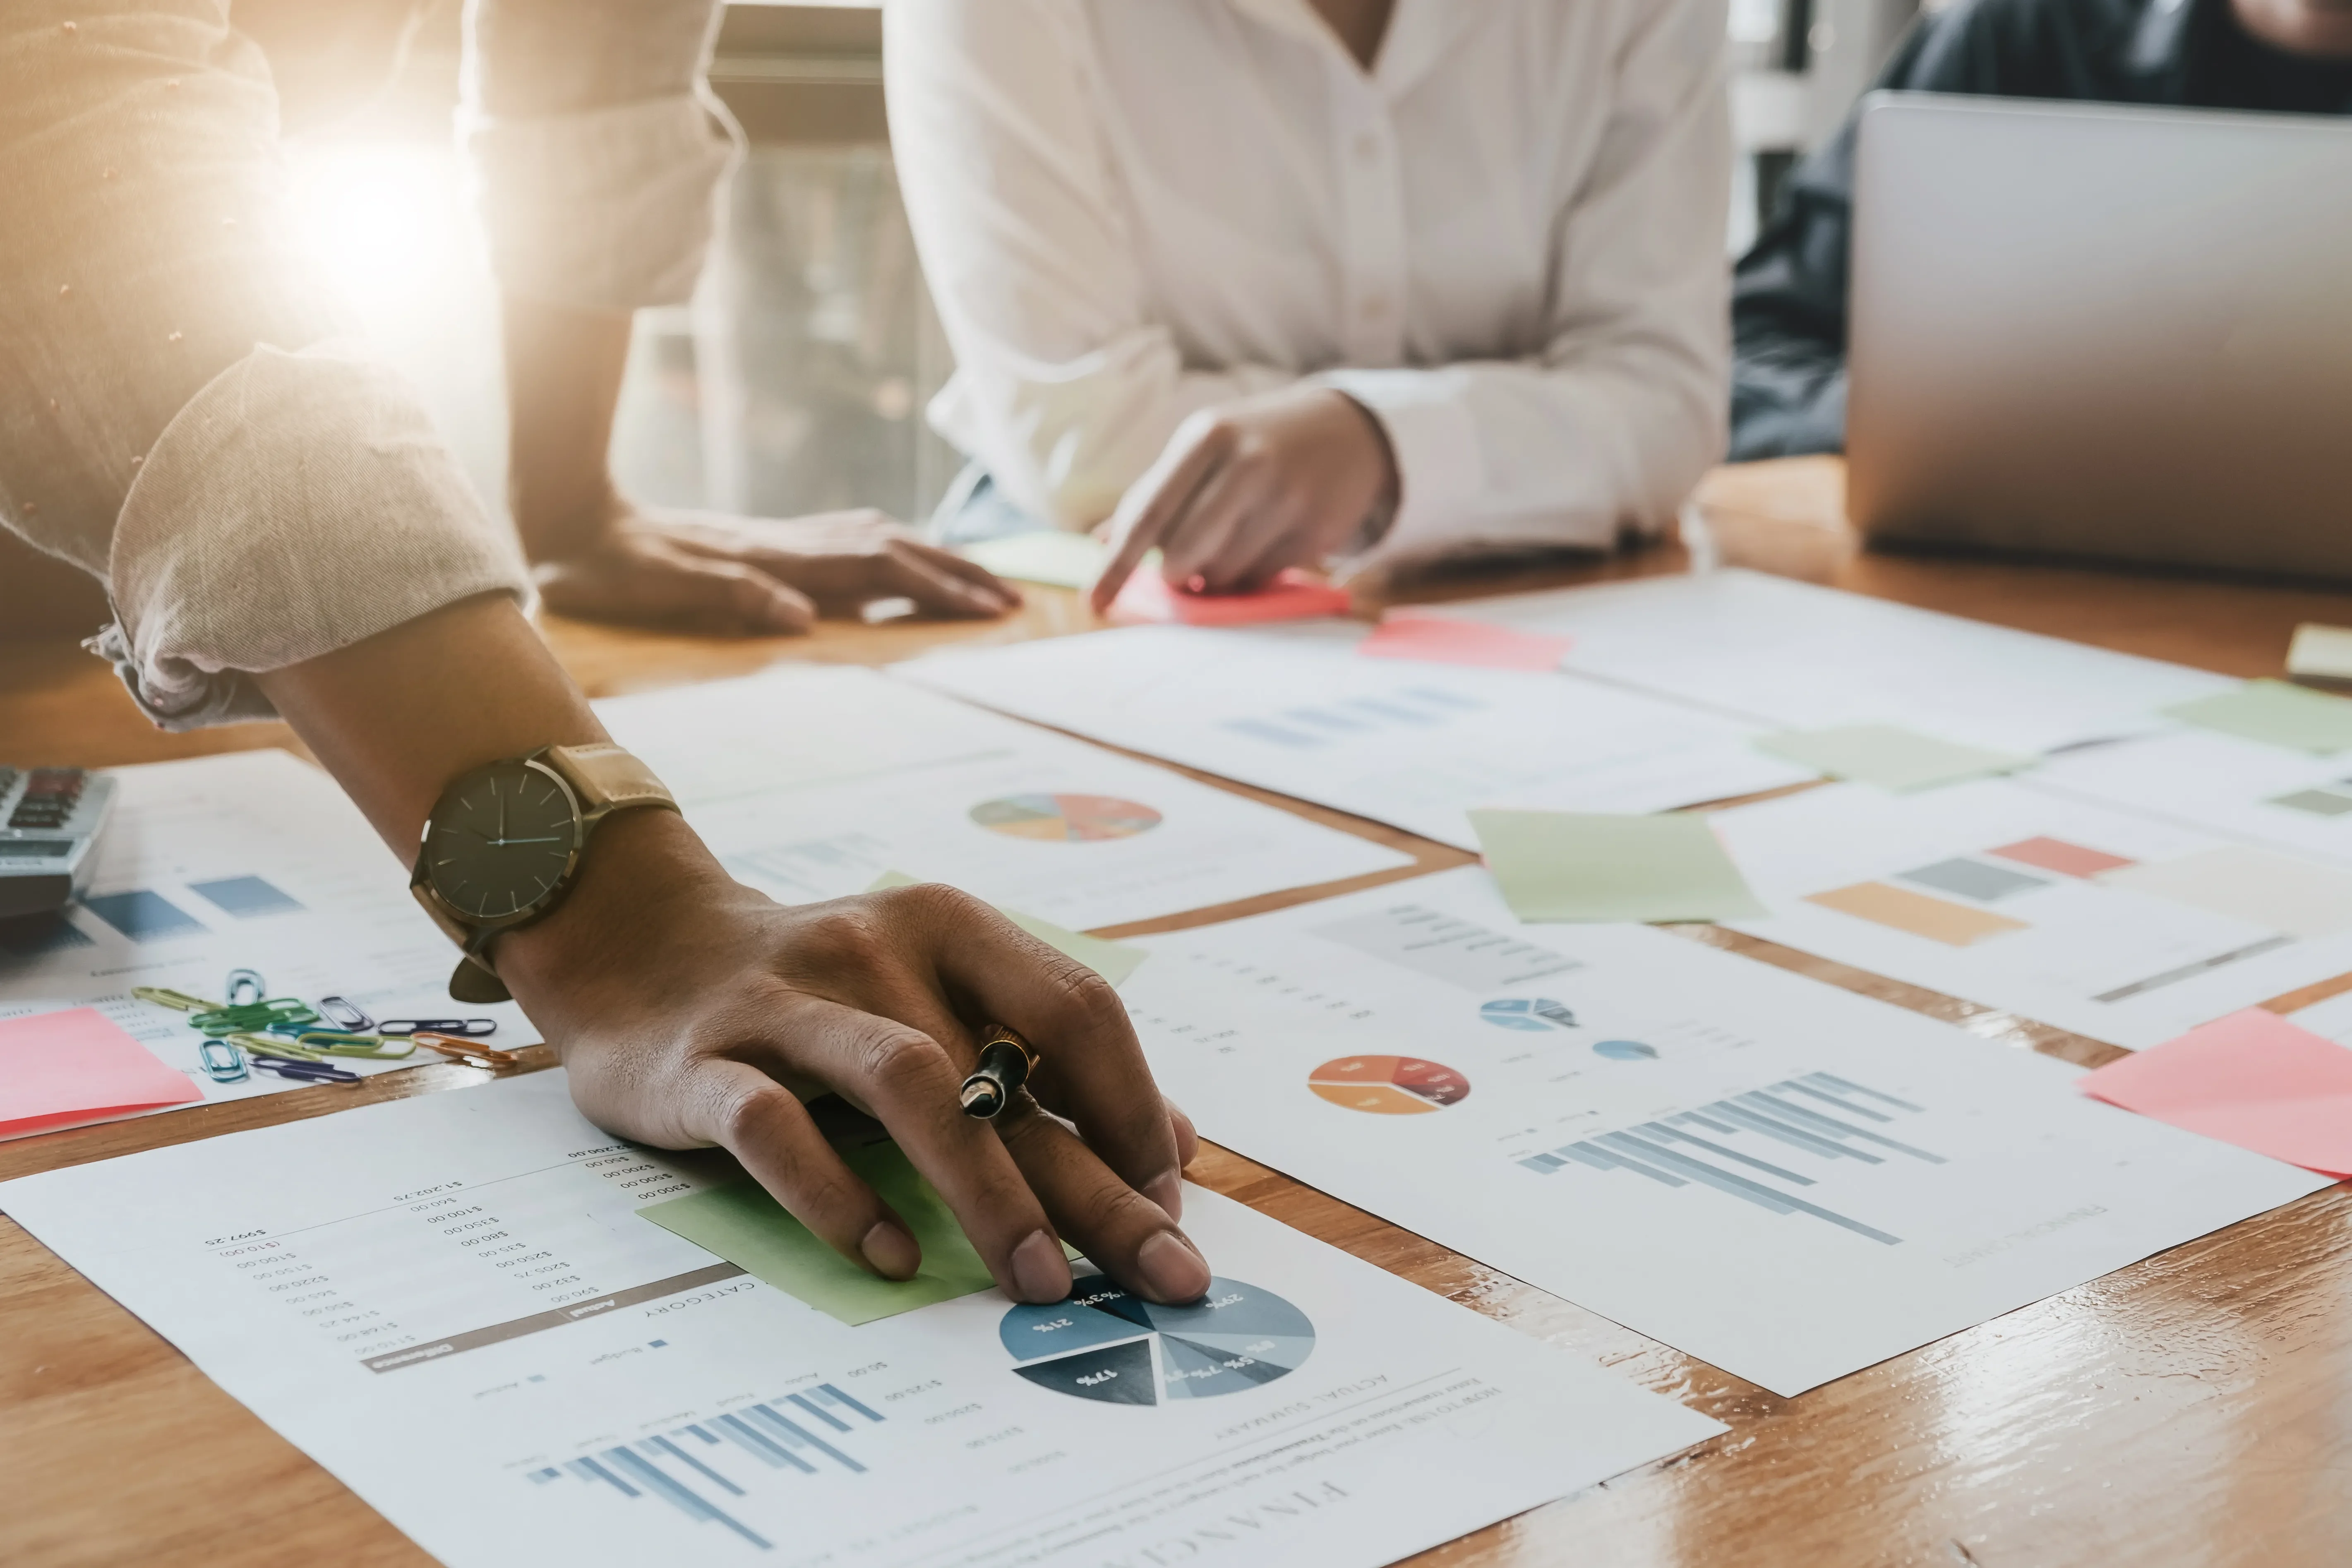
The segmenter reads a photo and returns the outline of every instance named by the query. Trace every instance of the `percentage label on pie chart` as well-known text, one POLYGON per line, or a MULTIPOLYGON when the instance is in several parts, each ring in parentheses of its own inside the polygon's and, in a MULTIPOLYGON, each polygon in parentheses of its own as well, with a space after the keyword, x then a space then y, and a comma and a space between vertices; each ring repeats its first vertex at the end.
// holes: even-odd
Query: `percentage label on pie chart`
POLYGON ((1317 1340, 1312 1323, 1299 1309, 1270 1290, 1217 1277, 1202 1301, 1173 1307, 1142 1301, 1097 1274, 1077 1279, 1070 1297, 1056 1304, 1015 1306, 1001 1321, 1000 1336, 1018 1375, 1038 1387, 1066 1395, 1118 1405, 1148 1405, 1242 1393, 1276 1381, 1306 1363, 1317 1340))
POLYGON ((1160 825, 1162 815, 1150 806, 1117 797, 1064 793, 1032 793, 987 801, 972 807, 968 816, 979 826, 1008 837, 1045 842, 1098 842, 1135 837, 1160 825))
POLYGON ((1364 1056, 1328 1061, 1309 1074, 1308 1087, 1320 1098, 1347 1109, 1370 1114, 1410 1115, 1431 1113, 1465 1100, 1470 1091, 1469 1079, 1453 1068, 1421 1058, 1394 1056, 1364 1056))

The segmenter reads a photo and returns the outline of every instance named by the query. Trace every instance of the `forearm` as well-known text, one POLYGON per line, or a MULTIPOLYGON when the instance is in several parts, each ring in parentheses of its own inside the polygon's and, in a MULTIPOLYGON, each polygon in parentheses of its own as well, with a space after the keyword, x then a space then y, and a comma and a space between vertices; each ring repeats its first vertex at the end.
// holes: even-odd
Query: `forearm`
POLYGON ((618 501, 607 466, 613 424, 631 342, 631 317, 587 310, 509 295, 503 300, 503 341, 509 409, 509 500, 525 552, 535 563, 577 555, 600 539, 611 524, 618 501))
POLYGON ((444 787, 461 773, 488 762, 527 755, 546 745, 593 742, 609 738, 586 700, 512 601, 501 595, 468 598, 313 659, 256 676, 263 692, 345 789, 404 864, 414 856, 425 818, 444 787))

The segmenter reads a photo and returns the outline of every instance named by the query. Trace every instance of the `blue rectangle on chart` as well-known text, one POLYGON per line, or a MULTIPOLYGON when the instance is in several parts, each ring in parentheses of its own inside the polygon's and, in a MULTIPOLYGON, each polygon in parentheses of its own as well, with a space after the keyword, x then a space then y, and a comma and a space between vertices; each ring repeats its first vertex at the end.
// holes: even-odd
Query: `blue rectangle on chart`
POLYGON ((204 933, 207 928, 164 898, 150 889, 136 889, 126 892, 89 897, 83 900, 84 907, 117 931, 136 942, 204 933))
POLYGON ((188 883, 193 891, 232 916, 245 918, 301 911, 305 906, 257 875, 188 883))

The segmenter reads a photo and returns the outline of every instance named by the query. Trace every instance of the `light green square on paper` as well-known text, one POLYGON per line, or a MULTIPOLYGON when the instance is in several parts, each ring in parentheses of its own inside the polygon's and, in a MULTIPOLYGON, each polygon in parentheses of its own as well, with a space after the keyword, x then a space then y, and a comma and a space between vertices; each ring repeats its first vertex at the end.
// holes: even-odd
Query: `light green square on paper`
POLYGON ((1834 777, 1866 783, 1897 792, 1913 791, 1963 780, 2011 772, 2033 765, 2037 758, 1961 744, 1890 724, 1863 724, 1759 737, 1755 743, 1761 749, 1834 777))
POLYGON ((1492 873, 1515 915, 1527 921, 1632 922, 1701 921, 1760 917, 1768 912, 1757 900, 1703 816, 1689 814, 1634 816, 1478 809, 1468 813, 1492 873))
POLYGON ((2257 679, 2229 692, 2171 706, 2163 712, 2192 724, 2283 748, 2328 756, 2352 747, 2352 700, 2274 679, 2257 679))

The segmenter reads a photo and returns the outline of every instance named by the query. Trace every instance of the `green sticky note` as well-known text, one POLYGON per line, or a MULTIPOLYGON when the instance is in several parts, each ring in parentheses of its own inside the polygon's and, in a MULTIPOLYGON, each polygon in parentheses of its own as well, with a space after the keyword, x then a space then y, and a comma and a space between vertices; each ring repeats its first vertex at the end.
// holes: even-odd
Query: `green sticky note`
POLYGON ((2332 754, 2352 747, 2352 700, 2273 679, 2252 680, 2234 691, 2178 704, 2164 710, 2167 714, 2194 724, 2263 743, 2320 754, 2332 754))
POLYGON ((1108 547, 1089 535, 1050 529, 963 545, 961 553, 1000 577, 1073 589, 1090 587, 1108 560, 1108 547))
MULTIPOLYGON (((1001 914, 1025 931, 1099 973, 1115 987, 1123 984, 1150 954, 1144 950, 1087 935, 1017 910, 996 906, 1001 914)), ((866 891, 916 885, 919 879, 895 870, 884 872, 866 891)))
POLYGON ((921 1268, 912 1279, 901 1282, 880 1279, 834 1251, 751 1179, 640 1208, 636 1213, 852 1327, 988 1289, 995 1282, 947 1205, 895 1143, 886 1142, 843 1152, 844 1160, 907 1222, 921 1249, 921 1268))
POLYGON ((1892 725, 1865 724, 1759 737, 1758 747, 1835 777, 1875 784, 1895 791, 1912 791, 1962 780, 2011 772, 2032 765, 2038 758, 1961 744, 1892 725))
POLYGON ((1756 917, 1766 914, 1704 816, 1694 815, 1633 816, 1477 809, 1468 813, 1491 871, 1515 915, 1528 921, 1673 922, 1756 917))

